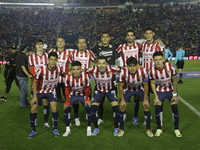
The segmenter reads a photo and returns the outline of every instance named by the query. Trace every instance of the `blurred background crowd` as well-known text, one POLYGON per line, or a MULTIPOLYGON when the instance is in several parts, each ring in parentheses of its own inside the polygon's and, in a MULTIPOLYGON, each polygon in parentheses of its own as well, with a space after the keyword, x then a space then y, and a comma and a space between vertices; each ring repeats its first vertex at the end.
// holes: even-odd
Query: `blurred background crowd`
MULTIPOLYGON (((128 29, 134 29, 137 39, 143 39, 143 29, 147 26, 154 27, 156 34, 155 38, 160 38, 169 48, 174 54, 179 44, 183 44, 186 51, 186 56, 193 55, 200 55, 200 12, 200 5, 175 5, 170 5, 148 6, 140 8, 131 8, 121 9, 117 8, 99 9, 82 9, 76 10, 72 8, 71 11, 60 8, 46 9, 48 8, 30 8, 20 10, 18 9, 6 9, 4 8, 0 9, 0 59, 11 45, 18 45, 22 43, 26 44, 29 51, 33 51, 34 47, 34 43, 37 38, 42 38, 48 46, 48 48, 54 48, 55 46, 56 38, 61 37, 65 38, 66 42, 66 48, 76 48, 76 42, 79 37, 83 37, 86 38, 89 50, 99 42, 101 32, 105 31, 111 35, 113 43, 120 43, 124 42, 125 34, 128 29)), ((120 3, 128 0, 98 0, 99 3, 113 3, 111 2, 120 3)), ((69 0, 68 3, 90 3, 94 0, 69 0)), ((141 2, 144 0, 132 0, 134 1, 141 2)), ((152 2, 155 0, 147 0, 152 2)))

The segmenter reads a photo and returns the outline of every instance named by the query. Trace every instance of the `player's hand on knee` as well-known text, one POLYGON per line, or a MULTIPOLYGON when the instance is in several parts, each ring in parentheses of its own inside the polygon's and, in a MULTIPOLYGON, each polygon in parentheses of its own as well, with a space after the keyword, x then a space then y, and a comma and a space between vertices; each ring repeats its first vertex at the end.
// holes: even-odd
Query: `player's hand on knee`
POLYGON ((120 109, 121 111, 125 111, 126 109, 126 105, 128 104, 124 101, 121 101, 120 104, 120 109))
POLYGON ((154 105, 161 105, 161 103, 159 99, 157 98, 159 97, 155 97, 154 100, 154 105))
POLYGON ((170 103, 174 103, 178 104, 179 101, 178 96, 173 96, 171 101, 170 102, 170 103))
POLYGON ((144 100, 143 102, 143 106, 145 109, 149 109, 150 107, 149 101, 148 100, 144 100))
POLYGON ((38 104, 38 101, 36 97, 33 97, 31 100, 30 104, 31 106, 35 103, 38 104))

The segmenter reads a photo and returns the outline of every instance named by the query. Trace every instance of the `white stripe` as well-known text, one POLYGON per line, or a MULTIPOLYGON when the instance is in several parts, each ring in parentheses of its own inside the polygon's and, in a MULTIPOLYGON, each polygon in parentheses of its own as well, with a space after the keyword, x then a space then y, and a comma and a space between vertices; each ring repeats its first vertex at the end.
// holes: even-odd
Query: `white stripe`
POLYGON ((184 104, 189 108, 196 114, 200 117, 200 112, 197 110, 191 105, 182 98, 179 96, 178 96, 180 101, 184 104))

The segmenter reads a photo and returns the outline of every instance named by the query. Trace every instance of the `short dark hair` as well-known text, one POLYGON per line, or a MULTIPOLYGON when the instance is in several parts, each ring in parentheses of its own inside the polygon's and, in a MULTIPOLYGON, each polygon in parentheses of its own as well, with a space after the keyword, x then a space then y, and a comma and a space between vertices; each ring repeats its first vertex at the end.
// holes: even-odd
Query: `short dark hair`
POLYGON ((163 53, 160 51, 158 51, 153 54, 153 58, 156 56, 162 56, 163 58, 163 53))
POLYGON ((80 61, 74 61, 71 63, 71 67, 76 66, 80 66, 81 68, 81 64, 82 65, 80 61))
POLYGON ((107 57, 103 55, 100 55, 97 59, 96 61, 98 62, 99 59, 105 59, 107 61, 105 62, 109 62, 107 60, 107 57))
POLYGON ((78 43, 80 39, 84 39, 86 43, 86 39, 83 37, 79 37, 77 41, 77 43, 78 43))
POLYGON ((131 29, 130 29, 126 31, 126 35, 130 32, 131 32, 135 35, 134 31, 131 29))
POLYGON ((145 32, 150 30, 150 31, 154 32, 154 29, 151 27, 149 26, 145 28, 144 31, 145 32))
POLYGON ((103 34, 108 34, 109 36, 111 35, 107 32, 102 32, 101 34, 101 38, 103 34))
POLYGON ((19 51, 24 51, 27 47, 23 44, 19 47, 19 51))
POLYGON ((137 64, 137 59, 134 57, 129 57, 126 61, 127 65, 133 64, 137 64))
POLYGON ((48 54, 48 58, 50 58, 52 56, 58 58, 58 54, 55 52, 51 52, 48 54))
POLYGON ((35 41, 35 45, 38 43, 43 43, 44 45, 44 41, 42 39, 38 39, 35 41))

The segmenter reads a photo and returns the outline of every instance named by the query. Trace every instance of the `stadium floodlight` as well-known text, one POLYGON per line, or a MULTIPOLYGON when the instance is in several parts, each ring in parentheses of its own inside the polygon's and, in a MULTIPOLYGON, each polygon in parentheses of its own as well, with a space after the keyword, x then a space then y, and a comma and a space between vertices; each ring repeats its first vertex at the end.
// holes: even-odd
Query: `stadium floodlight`
POLYGON ((12 3, 0 2, 0 6, 54 6, 54 4, 52 3, 12 3))

